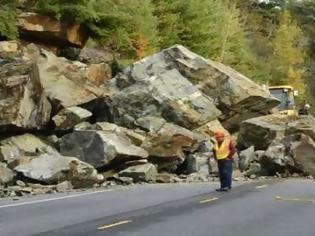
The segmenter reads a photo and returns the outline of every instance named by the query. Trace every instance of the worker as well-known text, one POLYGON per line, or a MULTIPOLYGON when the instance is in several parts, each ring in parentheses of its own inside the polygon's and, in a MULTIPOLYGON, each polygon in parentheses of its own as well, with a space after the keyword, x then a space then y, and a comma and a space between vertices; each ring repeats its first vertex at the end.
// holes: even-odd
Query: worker
POLYGON ((299 115, 309 115, 310 105, 306 103, 307 104, 303 104, 305 105, 300 109, 299 110, 299 115))
POLYGON ((226 136, 223 131, 218 131, 214 133, 215 141, 215 145, 214 143, 213 153, 216 160, 217 160, 219 172, 219 177, 221 186, 218 190, 217 188, 216 191, 224 191, 226 192, 231 190, 232 186, 232 181, 233 161, 233 157, 236 152, 236 150, 235 145, 231 139, 227 137, 226 136))

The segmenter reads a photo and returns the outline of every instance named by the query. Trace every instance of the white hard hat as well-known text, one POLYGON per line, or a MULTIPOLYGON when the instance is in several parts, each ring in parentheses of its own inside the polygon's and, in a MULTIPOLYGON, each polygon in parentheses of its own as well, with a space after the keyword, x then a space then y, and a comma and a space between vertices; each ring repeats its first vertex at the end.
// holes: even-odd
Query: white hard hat
POLYGON ((310 105, 309 104, 305 104, 305 108, 309 109, 310 107, 310 105))

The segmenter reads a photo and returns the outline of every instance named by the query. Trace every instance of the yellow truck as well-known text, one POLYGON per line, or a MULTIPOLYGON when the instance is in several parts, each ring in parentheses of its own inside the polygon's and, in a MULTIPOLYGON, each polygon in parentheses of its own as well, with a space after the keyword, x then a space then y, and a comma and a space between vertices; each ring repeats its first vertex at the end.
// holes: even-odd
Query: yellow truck
POLYGON ((271 112, 278 113, 293 116, 298 115, 295 102, 295 97, 298 96, 298 92, 291 86, 287 85, 284 85, 280 86, 272 86, 268 88, 271 94, 272 95, 277 98, 280 102, 280 104, 271 112))

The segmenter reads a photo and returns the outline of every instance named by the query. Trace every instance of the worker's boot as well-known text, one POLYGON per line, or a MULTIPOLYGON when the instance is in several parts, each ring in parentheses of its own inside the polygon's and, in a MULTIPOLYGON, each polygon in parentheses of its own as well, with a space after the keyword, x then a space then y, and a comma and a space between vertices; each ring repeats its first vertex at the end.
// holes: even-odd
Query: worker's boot
POLYGON ((216 189, 217 192, 227 192, 231 190, 227 187, 223 188, 216 189))

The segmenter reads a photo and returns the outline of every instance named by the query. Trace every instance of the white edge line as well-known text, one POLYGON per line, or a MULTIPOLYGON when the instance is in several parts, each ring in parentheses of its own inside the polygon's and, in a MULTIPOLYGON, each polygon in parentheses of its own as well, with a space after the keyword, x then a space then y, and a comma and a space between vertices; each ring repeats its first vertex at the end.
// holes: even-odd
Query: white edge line
POLYGON ((21 206, 34 204, 39 203, 54 201, 66 199, 75 198, 83 196, 91 195, 99 193, 109 192, 113 190, 110 189, 109 190, 105 190, 92 192, 85 193, 72 195, 60 197, 45 199, 30 201, 20 203, 10 204, 0 206, 0 209, 12 207, 16 207, 21 206))

